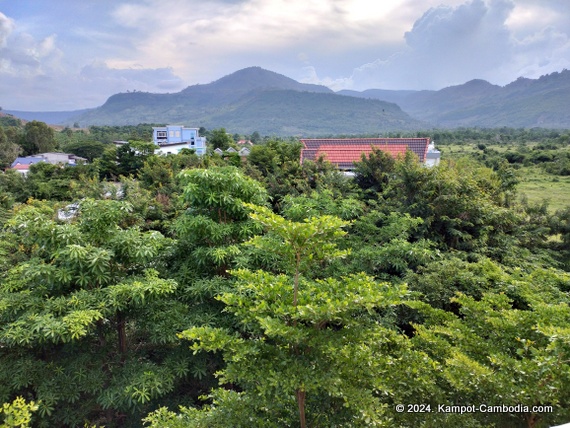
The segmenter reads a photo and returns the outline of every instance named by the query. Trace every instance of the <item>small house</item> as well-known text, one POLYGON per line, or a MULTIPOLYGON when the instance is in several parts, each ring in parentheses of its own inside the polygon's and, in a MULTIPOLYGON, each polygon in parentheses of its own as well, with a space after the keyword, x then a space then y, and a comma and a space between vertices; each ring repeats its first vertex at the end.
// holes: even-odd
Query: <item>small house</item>
POLYGON ((202 155, 206 153, 206 138, 199 136, 199 128, 189 128, 178 125, 169 125, 165 127, 153 127, 153 141, 159 148, 154 152, 158 154, 178 154, 183 148, 194 150, 198 155, 202 155))
POLYGON ((79 163, 84 163, 88 160, 73 154, 49 152, 25 157, 17 157, 11 165, 10 168, 16 170, 24 175, 28 174, 31 165, 44 162, 56 165, 76 165, 79 163))

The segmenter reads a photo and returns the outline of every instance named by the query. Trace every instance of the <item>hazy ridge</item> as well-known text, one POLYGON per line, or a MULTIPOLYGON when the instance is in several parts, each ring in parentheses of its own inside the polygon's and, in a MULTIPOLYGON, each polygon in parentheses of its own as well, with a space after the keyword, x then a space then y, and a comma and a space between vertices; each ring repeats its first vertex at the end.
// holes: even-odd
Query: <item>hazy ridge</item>
POLYGON ((535 79, 520 78, 503 87, 478 79, 436 91, 423 91, 370 89, 362 92, 345 90, 336 93, 324 86, 300 83, 283 75, 257 67, 248 67, 208 84, 191 86, 177 93, 163 94, 139 92, 113 94, 101 107, 86 110, 62 112, 38 112, 4 111, 26 120, 40 120, 51 124, 110 125, 123 125, 143 123, 175 123, 212 128, 224 127, 232 132, 247 133, 258 131, 264 134, 285 135, 315 135, 371 133, 386 131, 424 129, 430 127, 452 128, 459 127, 519 127, 570 128, 570 71, 565 70, 535 79))

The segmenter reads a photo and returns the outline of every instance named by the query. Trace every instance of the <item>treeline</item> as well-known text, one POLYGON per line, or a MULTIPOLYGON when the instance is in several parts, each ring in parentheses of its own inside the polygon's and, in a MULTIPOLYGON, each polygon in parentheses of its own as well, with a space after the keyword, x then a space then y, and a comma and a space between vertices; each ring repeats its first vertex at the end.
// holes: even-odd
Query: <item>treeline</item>
MULTIPOLYGON (((7 403, 0 417, 18 412, 34 426, 179 427, 351 427, 388 426, 545 427, 570 420, 570 372, 567 359, 570 346, 570 207, 553 213, 544 205, 519 201, 515 163, 504 158, 485 165, 485 159, 444 160, 439 167, 425 168, 410 154, 396 161, 379 150, 357 164, 354 178, 347 177, 325 161, 299 163, 300 145, 296 142, 262 138, 247 157, 208 155, 200 158, 190 151, 176 155, 156 156, 147 142, 134 142, 80 167, 33 166, 26 179, 10 170, 0 176, 0 402, 7 403), (438 406, 505 406, 501 412, 444 413, 438 406)), ((220 129, 210 137, 233 144, 220 129)))
MULTIPOLYGON (((18 119, 11 116, 0 116, 0 169, 4 169, 10 165, 17 156, 26 156, 53 151, 71 153, 84 158, 89 162, 102 158, 110 158, 114 156, 113 152, 114 148, 113 141, 135 141, 148 142, 152 141, 153 126, 164 126, 164 124, 141 124, 134 126, 91 126, 87 129, 65 128, 60 131, 56 131, 45 123, 37 121, 28 122, 24 124, 18 119)), ((202 127, 199 131, 200 135, 206 137, 212 149, 219 148, 225 149, 240 140, 247 140, 255 144, 268 141, 270 137, 263 137, 256 131, 249 135, 234 134, 230 136, 224 128, 209 130, 202 127)))
POLYGON ((488 166, 494 167, 505 160, 515 168, 525 167, 536 165, 541 167, 546 173, 554 175, 565 176, 570 175, 570 151, 567 150, 569 143, 565 141, 556 141, 558 142, 541 143, 530 146, 522 144, 515 148, 503 151, 499 151, 482 143, 476 145, 481 152, 473 154, 473 157, 488 166))
POLYGON ((511 128, 507 127, 495 128, 464 128, 461 127, 453 129, 436 129, 421 131, 410 131, 386 132, 371 134, 345 135, 324 135, 323 138, 349 138, 353 137, 362 138, 374 138, 378 137, 395 138, 400 138, 429 137, 438 145, 485 143, 511 143, 546 142, 544 143, 559 142, 566 143, 570 142, 570 133, 568 129, 528 128, 511 128))

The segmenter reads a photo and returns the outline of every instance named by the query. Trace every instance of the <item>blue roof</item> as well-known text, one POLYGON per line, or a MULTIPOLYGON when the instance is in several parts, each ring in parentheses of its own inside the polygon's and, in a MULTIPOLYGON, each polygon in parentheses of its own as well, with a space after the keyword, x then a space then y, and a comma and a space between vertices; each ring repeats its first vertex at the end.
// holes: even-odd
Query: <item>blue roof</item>
POLYGON ((29 165, 41 162, 45 162, 45 159, 42 157, 34 157, 31 156, 27 157, 17 157, 15 161, 11 164, 11 168, 14 168, 17 164, 24 165, 29 165))

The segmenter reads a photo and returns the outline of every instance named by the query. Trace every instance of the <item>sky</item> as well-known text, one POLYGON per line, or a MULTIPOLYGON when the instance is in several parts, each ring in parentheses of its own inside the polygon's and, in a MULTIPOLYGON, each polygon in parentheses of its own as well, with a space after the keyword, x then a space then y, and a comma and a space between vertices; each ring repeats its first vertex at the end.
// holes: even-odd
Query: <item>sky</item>
POLYGON ((326 85, 332 89, 438 89, 482 78, 494 84, 505 85, 519 77, 533 78, 570 68, 570 0, 0 0, 0 107, 7 110, 58 111, 97 107, 113 94, 126 91, 177 92, 191 85, 209 83, 244 67, 259 66, 302 82, 326 85))

